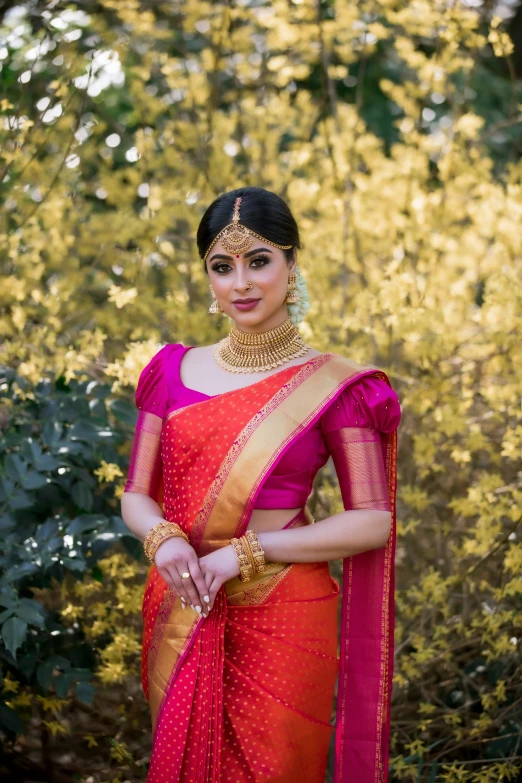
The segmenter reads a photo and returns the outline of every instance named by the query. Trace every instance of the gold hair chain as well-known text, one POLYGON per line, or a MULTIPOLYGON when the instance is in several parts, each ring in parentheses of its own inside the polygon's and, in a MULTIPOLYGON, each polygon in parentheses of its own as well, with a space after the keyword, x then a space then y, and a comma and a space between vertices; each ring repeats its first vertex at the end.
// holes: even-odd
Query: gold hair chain
POLYGON ((269 240, 240 223, 240 205, 243 197, 236 197, 234 204, 234 209, 232 222, 223 228, 216 236, 209 246, 203 258, 205 262, 211 250, 219 240, 226 252, 233 254, 241 254, 247 251, 252 245, 255 237, 256 238, 279 249, 291 249, 293 245, 282 245, 269 240))

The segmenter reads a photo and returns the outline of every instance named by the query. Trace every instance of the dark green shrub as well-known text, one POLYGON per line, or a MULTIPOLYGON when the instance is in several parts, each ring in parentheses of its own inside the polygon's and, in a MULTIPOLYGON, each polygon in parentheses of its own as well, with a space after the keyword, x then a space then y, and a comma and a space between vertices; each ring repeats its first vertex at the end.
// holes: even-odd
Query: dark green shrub
MULTIPOLYGON (((61 602, 53 599, 66 582, 103 577, 97 563, 117 544, 138 557, 140 549, 118 514, 119 506, 112 482, 99 483, 95 472, 103 461, 120 465, 126 459, 120 454, 130 439, 136 411, 129 402, 112 397, 109 385, 94 381, 51 379, 32 385, 6 367, 0 367, 0 651, 0 662, 3 690, 0 699, 0 729, 7 738, 23 731, 30 704, 13 706, 10 699, 22 688, 42 697, 53 695, 60 699, 75 698, 89 705, 94 695, 93 675, 99 661, 99 647, 86 637, 79 623, 65 625, 60 614, 61 602)), ((101 648, 111 640, 107 638, 99 640, 101 648)))

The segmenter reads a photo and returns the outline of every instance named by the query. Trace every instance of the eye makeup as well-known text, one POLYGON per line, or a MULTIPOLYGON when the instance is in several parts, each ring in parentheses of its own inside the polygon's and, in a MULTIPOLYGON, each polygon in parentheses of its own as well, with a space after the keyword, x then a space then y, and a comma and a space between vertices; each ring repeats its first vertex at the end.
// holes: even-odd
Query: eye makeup
MULTIPOLYGON (((251 267, 255 269, 260 269, 267 265, 271 260, 268 255, 262 255, 262 254, 253 258, 249 266, 251 266, 257 262, 264 262, 259 265, 251 267)), ((224 262, 219 262, 211 266, 212 270, 220 274, 223 274, 227 273, 220 270, 224 267, 229 267, 230 265, 224 262)))

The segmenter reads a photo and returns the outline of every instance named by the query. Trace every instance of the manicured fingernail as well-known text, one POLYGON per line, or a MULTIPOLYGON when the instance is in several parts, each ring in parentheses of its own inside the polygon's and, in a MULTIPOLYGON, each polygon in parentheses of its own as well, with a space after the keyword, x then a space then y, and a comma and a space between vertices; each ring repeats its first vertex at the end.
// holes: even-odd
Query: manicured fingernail
POLYGON ((206 595, 203 597, 205 602, 209 603, 210 601, 210 599, 208 595, 206 595))
POLYGON ((194 604, 193 606, 192 604, 190 605, 193 610, 195 610, 194 604))
POLYGON ((197 605, 196 606, 195 608, 198 613, 201 613, 202 609, 201 611, 201 606, 197 605))

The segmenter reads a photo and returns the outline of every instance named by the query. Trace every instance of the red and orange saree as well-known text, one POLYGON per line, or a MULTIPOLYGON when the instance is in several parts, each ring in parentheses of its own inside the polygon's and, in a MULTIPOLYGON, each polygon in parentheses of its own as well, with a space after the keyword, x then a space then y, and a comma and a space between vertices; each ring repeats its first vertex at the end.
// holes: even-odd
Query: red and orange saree
MULTIPOLYGON (((221 587, 209 618, 201 618, 191 608, 184 609, 153 566, 149 574, 143 604, 144 629, 142 667, 144 691, 150 703, 153 727, 153 746, 148 783, 197 782, 202 783, 279 781, 283 783, 323 783, 333 725, 330 721, 335 684, 338 675, 335 735, 335 783, 384 783, 387 776, 390 693, 393 661, 395 514, 397 432, 380 433, 392 516, 392 532, 385 547, 344 559, 340 638, 337 634, 339 587, 330 575, 327 563, 271 563, 267 571, 245 584, 234 578, 221 587)), ((199 557, 229 543, 231 537, 244 535, 262 482, 288 447, 308 429, 343 389, 366 374, 389 380, 384 372, 329 353, 285 369, 250 386, 171 411, 160 429, 163 476, 157 499, 163 506, 164 517, 182 525, 199 557)), ((288 525, 312 520, 306 507, 288 525)), ((157 417, 150 417, 151 432, 158 427, 157 417)), ((357 450, 355 443, 353 460, 356 471, 357 450)))

